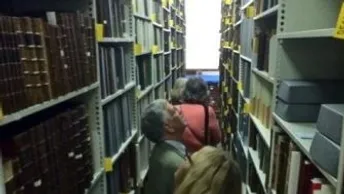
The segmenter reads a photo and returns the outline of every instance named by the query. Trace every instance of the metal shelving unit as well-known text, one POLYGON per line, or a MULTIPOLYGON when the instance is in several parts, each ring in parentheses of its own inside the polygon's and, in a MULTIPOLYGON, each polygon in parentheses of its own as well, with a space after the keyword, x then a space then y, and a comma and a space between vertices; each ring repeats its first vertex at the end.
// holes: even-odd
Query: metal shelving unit
MULTIPOLYGON (((274 154, 277 144, 277 134, 285 134, 290 142, 294 143, 303 156, 311 162, 321 173, 328 184, 333 186, 336 194, 343 193, 343 173, 344 151, 342 137, 338 173, 336 179, 315 163, 310 154, 310 149, 316 129, 315 123, 294 123, 285 121, 274 113, 277 97, 276 93, 282 80, 343 79, 343 67, 344 57, 339 53, 344 47, 342 35, 336 33, 340 31, 339 24, 343 21, 344 9, 340 0, 328 2, 307 0, 301 2, 296 0, 243 0, 239 1, 223 0, 222 6, 220 63, 219 67, 221 75, 222 111, 221 110, 222 121, 221 125, 228 134, 230 151, 236 156, 245 175, 246 193, 276 193, 273 184, 274 154), (256 176, 260 185, 257 191, 252 190, 251 180, 252 174, 256 176), (248 157, 239 152, 248 148, 248 157), (264 153, 269 153, 268 157, 263 157, 264 153), (240 60, 235 59, 240 55, 240 60), (261 153, 259 146, 263 148, 261 153)), ((256 185, 252 186, 257 189, 256 185)))
MULTIPOLYGON (((95 39, 97 78, 94 83, 53 99, 31 106, 8 115, 0 115, 0 131, 14 123, 19 123, 30 118, 68 102, 85 104, 88 117, 87 127, 89 127, 93 176, 89 188, 84 191, 88 194, 98 194, 117 193, 118 188, 115 184, 118 178, 117 172, 125 154, 134 150, 134 157, 130 159, 131 167, 136 169, 133 185, 130 185, 131 190, 125 193, 140 194, 140 188, 148 171, 148 161, 150 152, 153 146, 141 133, 140 124, 140 115, 147 104, 157 98, 169 98, 171 89, 175 79, 185 74, 185 61, 184 57, 185 47, 184 33, 185 29, 184 4, 182 0, 168 1, 153 0, 111 1, 107 0, 97 1, 93 0, 83 1, 61 1, 57 3, 52 1, 30 0, 25 6, 19 1, 15 0, 10 3, 1 3, 2 8, 10 10, 15 6, 16 14, 40 11, 80 11, 85 12, 95 20, 95 39)), ((4 169, 2 153, 0 151, 0 194, 6 194, 4 169)), ((81 181, 85 177, 79 177, 81 181)))

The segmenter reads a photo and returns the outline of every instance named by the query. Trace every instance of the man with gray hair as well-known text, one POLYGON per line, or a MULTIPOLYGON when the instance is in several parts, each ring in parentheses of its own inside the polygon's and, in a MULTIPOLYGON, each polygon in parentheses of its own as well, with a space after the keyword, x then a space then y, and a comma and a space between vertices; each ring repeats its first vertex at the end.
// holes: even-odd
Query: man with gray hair
POLYGON ((149 164, 149 168, 146 182, 144 186, 144 194, 172 194, 174 189, 174 174, 177 169, 184 161, 186 151, 184 146, 181 142, 183 133, 186 126, 184 120, 179 113, 180 112, 167 101, 162 99, 158 99, 149 104, 144 111, 141 118, 141 128, 144 135, 151 141, 155 143, 155 146, 151 154, 149 164))

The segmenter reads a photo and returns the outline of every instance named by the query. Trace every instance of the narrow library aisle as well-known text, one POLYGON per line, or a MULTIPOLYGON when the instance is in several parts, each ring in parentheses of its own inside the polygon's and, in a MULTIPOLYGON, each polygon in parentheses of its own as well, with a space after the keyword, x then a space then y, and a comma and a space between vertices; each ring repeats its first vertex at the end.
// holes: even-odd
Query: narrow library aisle
MULTIPOLYGON (((178 78, 190 76, 185 63, 185 34, 187 26, 185 0, 25 0, 7 0, 0 3, 0 194, 28 193, 33 194, 140 194, 149 168, 149 156, 154 145, 141 132, 140 116, 147 104, 158 98, 170 99, 172 86, 178 78)), ((268 194, 342 194, 344 177, 344 91, 344 54, 344 4, 342 0, 221 0, 221 21, 209 21, 221 23, 219 59, 219 81, 209 82, 209 87, 213 104, 226 140, 223 144, 225 150, 237 159, 244 178, 243 187, 244 193, 268 194)), ((205 71, 203 77, 215 73, 205 71)))
POLYGON ((308 193, 339 194, 343 193, 343 170, 344 154, 343 139, 344 95, 343 90, 344 70, 343 65, 344 59, 341 53, 344 47, 343 25, 344 21, 344 4, 341 0, 332 1, 310 0, 223 0, 222 5, 220 64, 221 118, 221 126, 228 135, 228 149, 236 157, 244 176, 245 193, 276 193, 303 194, 308 193))

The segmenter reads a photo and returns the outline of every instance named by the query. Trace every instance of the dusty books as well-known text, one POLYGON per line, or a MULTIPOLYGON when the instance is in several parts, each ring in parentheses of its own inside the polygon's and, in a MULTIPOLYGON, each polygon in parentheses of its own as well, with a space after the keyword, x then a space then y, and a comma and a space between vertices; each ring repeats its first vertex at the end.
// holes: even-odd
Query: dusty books
POLYGON ((3 108, 4 115, 15 112, 29 106, 46 101, 88 85, 96 81, 95 46, 94 29, 92 19, 80 13, 61 13, 49 12, 46 17, 37 18, 29 17, 18 17, 0 16, 0 36, 1 40, 0 49, 1 54, 0 63, 1 72, 0 79, 0 103, 3 108), (44 20, 47 19, 49 23, 44 20))

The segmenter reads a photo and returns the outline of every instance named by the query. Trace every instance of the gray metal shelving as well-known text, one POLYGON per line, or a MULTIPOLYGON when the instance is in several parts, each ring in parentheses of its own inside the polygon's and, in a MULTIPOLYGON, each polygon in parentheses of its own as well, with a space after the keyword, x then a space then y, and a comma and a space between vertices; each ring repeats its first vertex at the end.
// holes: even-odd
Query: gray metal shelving
MULTIPOLYGON (((232 153, 237 156, 238 160, 246 165, 245 172, 254 171, 260 181, 260 185, 265 193, 276 193, 272 185, 274 153, 276 146, 277 133, 285 133, 307 159, 311 161, 322 174, 329 184, 333 186, 336 194, 343 193, 343 176, 344 150, 342 138, 338 172, 338 178, 333 177, 314 162, 309 152, 313 138, 307 136, 314 135, 316 128, 314 123, 294 123, 285 121, 274 113, 276 102, 276 92, 281 81, 293 79, 301 80, 308 79, 343 79, 344 71, 343 65, 344 57, 340 52, 344 49, 344 42, 335 37, 339 14, 342 8, 342 1, 338 0, 331 1, 311 0, 300 1, 296 0, 281 0, 277 1, 269 0, 244 0, 234 1, 228 0, 222 2, 222 13, 220 69, 221 73, 222 96, 225 107, 222 112, 224 118, 235 118, 238 123, 249 113, 250 122, 247 128, 244 123, 232 125, 230 131, 237 132, 233 135, 241 141, 234 141, 232 153), (260 154, 253 145, 253 139, 259 138, 263 142, 265 152, 270 152, 269 160, 264 159, 264 163, 268 161, 269 168, 264 172, 261 167, 262 159, 260 154), (235 153, 245 148, 249 147, 248 158, 242 159, 240 153, 235 153), (263 51, 259 51, 260 39, 265 39, 263 51), (242 145, 245 139, 244 134, 248 134, 248 145, 242 145), (251 84, 245 84, 245 79, 249 75, 251 84), (245 87, 249 87, 249 96, 245 96, 245 87), (235 105, 238 100, 239 112, 234 111, 235 105), (251 67, 250 72, 246 73, 247 63, 251 67), (241 59, 239 63, 235 58, 239 53, 241 59), (239 79, 235 78, 235 71, 239 71, 239 79), (267 50, 269 54, 261 54, 267 50), (236 38, 239 32, 240 39, 236 38), (266 38, 261 38, 263 33, 266 38), (301 138, 305 135, 309 138, 301 138), (248 167, 253 164, 253 168, 248 167), (279 126, 280 130, 275 129, 279 126), (231 114, 227 113, 233 110, 231 114), (266 5, 262 6, 265 1, 266 5)), ((249 180, 250 173, 246 173, 247 193, 253 192, 250 187, 249 180)), ((229 123, 222 123, 226 127, 229 123)), ((229 121, 230 125, 235 122, 229 121)))

